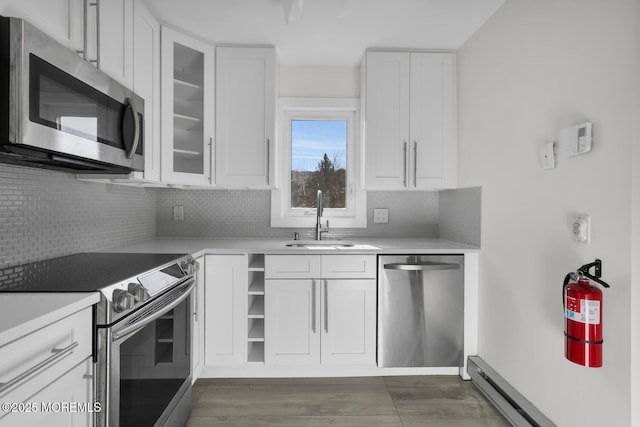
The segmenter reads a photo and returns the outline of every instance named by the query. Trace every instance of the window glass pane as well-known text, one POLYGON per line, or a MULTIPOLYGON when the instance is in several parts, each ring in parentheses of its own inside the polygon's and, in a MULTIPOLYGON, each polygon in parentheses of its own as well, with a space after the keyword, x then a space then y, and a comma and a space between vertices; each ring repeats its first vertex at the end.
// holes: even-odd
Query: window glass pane
POLYGON ((291 179, 291 208, 307 208, 316 207, 316 195, 318 189, 323 191, 323 207, 328 208, 346 208, 347 120, 291 120, 291 158, 292 162, 291 179))

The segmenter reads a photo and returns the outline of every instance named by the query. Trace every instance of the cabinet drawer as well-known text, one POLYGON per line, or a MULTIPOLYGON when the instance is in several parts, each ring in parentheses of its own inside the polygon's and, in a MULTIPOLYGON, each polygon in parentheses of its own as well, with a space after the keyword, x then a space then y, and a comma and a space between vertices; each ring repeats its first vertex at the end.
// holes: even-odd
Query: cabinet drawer
POLYGON ((322 278, 376 278, 376 255, 322 255, 322 278))
POLYGON ((35 394, 22 401, 13 400, 13 395, 3 401, 13 403, 23 403, 24 411, 12 412, 0 412, 0 427, 25 426, 93 426, 93 413, 103 408, 98 406, 95 402, 93 390, 93 363, 91 358, 86 358, 84 361, 51 382, 35 394), (72 402, 69 410, 56 410, 65 402, 72 402))
POLYGON ((92 308, 87 308, 0 347, 0 359, 3 363, 0 367, 0 384, 0 401, 22 402, 39 391, 69 370, 91 356, 92 350, 92 308))
POLYGON ((320 277, 321 270, 320 266, 321 262, 320 256, 316 255, 267 255, 265 258, 265 279, 282 278, 282 279, 291 278, 316 278, 320 277))

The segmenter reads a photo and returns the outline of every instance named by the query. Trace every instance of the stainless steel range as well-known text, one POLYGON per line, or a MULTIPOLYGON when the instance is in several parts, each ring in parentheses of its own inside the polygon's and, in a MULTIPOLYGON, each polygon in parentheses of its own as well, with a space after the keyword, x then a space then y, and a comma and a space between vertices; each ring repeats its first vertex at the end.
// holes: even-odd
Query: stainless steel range
POLYGON ((95 310, 94 349, 96 398, 102 405, 103 410, 96 414, 96 425, 113 427, 136 426, 183 426, 189 416, 191 395, 191 297, 195 284, 195 271, 198 265, 191 256, 171 254, 103 253, 83 253, 22 265, 11 269, 13 274, 0 275, 0 292, 101 292, 101 298, 95 310))

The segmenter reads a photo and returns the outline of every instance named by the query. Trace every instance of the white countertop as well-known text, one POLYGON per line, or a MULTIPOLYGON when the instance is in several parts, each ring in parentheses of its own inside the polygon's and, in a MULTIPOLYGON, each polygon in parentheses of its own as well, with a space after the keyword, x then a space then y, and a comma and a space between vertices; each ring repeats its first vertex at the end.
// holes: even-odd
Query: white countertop
MULTIPOLYGON (((228 254, 251 253, 280 254, 409 254, 454 254, 477 253, 480 248, 440 239, 420 238, 362 238, 348 239, 354 246, 336 249, 325 248, 321 249, 293 248, 284 246, 288 239, 246 238, 226 239, 179 237, 160 237, 107 249, 102 252, 186 253, 196 257, 208 254, 228 254)), ((98 302, 100 293, 0 293, 0 347, 5 344, 98 302)))
MULTIPOLYGON (((419 254, 454 254, 475 253, 479 251, 478 247, 458 243, 440 239, 428 238, 365 238, 345 239, 355 246, 335 249, 314 249, 285 247, 285 243, 292 241, 285 239, 263 238, 246 238, 226 239, 186 237, 158 237, 135 243, 106 249, 102 252, 137 252, 160 253, 187 253, 197 257, 208 254, 243 253, 292 254, 396 254, 404 253, 419 254)), ((331 243, 331 239, 326 242, 331 243)))
POLYGON ((0 347, 16 339, 26 335, 96 303, 99 301, 99 292, 91 293, 0 293, 0 347))

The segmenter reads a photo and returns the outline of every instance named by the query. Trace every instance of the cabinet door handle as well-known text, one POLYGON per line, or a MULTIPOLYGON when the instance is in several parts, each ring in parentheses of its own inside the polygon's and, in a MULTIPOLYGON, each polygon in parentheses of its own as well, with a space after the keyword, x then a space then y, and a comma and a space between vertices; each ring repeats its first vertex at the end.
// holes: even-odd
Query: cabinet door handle
POLYGON ((417 163, 418 165, 417 156, 417 143, 414 139, 414 179, 413 181, 414 187, 417 187, 417 163))
POLYGON ((324 325, 325 333, 328 333, 328 281, 324 279, 324 295, 325 299, 324 304, 324 325))
MULTIPOLYGON (((96 57, 95 61, 90 61, 95 63, 99 69, 101 66, 101 48, 100 46, 101 42, 100 27, 101 29, 100 20, 100 0, 95 0, 94 2, 96 9, 96 57)), ((89 4, 93 5, 92 3, 89 4)))
POLYGON ((28 369, 7 382, 3 383, 0 383, 0 394, 14 385, 42 370, 73 351, 73 350, 80 344, 76 341, 62 349, 54 348, 50 350, 53 354, 44 360, 28 369))
POLYGON ((209 182, 210 184, 214 184, 215 169, 215 145, 213 139, 213 137, 209 137, 209 144, 208 142, 209 150, 210 167, 209 174, 209 182))
POLYGON ((316 334, 316 281, 312 279, 312 292, 311 311, 312 333, 316 334))
POLYGON ((271 139, 267 138, 266 155, 266 181, 268 187, 270 184, 270 140, 271 139))
POLYGON ((408 173, 408 163, 407 158, 408 154, 407 145, 407 141, 404 141, 403 149, 404 165, 404 169, 403 186, 407 188, 408 182, 408 177, 407 179, 408 173))

